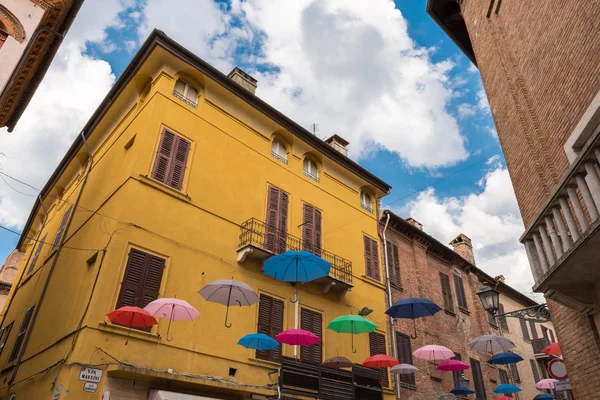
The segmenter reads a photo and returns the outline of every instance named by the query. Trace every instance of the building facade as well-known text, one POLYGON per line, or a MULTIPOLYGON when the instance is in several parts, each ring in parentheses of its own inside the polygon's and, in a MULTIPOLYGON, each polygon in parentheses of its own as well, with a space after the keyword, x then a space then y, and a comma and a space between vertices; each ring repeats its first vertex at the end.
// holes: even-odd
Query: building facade
POLYGON ((0 268, 0 322, 4 314, 6 301, 17 274, 24 255, 16 249, 9 254, 4 263, 0 268))
POLYGON ((359 366, 369 355, 386 353, 386 324, 379 324, 375 333, 353 337, 325 329, 332 319, 370 307, 373 321, 385 321, 385 288, 381 271, 377 214, 381 197, 391 188, 333 147, 345 145, 339 136, 325 143, 253 95, 257 82, 236 67, 227 77, 157 30, 153 32, 108 94, 47 183, 28 220, 17 247, 26 254, 8 304, 0 338, 0 396, 16 395, 16 399, 174 399, 320 396, 325 399, 342 390, 348 398, 384 399, 393 396, 386 374, 359 366), (105 314, 123 305, 144 306, 157 297, 185 299, 202 314, 195 321, 170 321, 159 318, 159 324, 148 330, 132 330, 110 323, 105 314), (330 276, 296 287, 263 274, 262 261, 287 250, 308 250, 332 263, 330 276), (197 291, 214 280, 231 278, 247 283, 260 295, 260 302, 250 307, 232 307, 229 312, 230 327, 225 326, 225 306, 204 301, 197 291), (297 326, 311 331, 321 338, 321 344, 295 352, 292 346, 283 345, 281 350, 255 352, 236 344, 242 336, 259 331, 271 335, 297 326), (321 370, 321 361, 340 354, 357 363, 350 371, 321 370), (298 289, 299 302, 290 302, 298 289))
POLYGON ((534 290, 545 295, 549 304, 575 396, 579 399, 595 399, 600 397, 600 367, 589 368, 600 365, 600 273, 596 267, 598 257, 600 194, 600 154, 598 139, 600 131, 600 45, 598 26, 600 7, 584 1, 570 2, 568 8, 558 1, 545 3, 498 0, 428 0, 427 11, 479 69, 526 229, 521 239, 526 248, 535 282, 534 290), (578 356, 585 352, 585 359, 578 356))
POLYGON ((420 223, 411 218, 406 220, 385 209, 380 222, 380 233, 386 246, 382 250, 389 272, 393 302, 405 297, 426 297, 444 309, 435 316, 417 319, 415 323, 410 320, 395 320, 397 355, 401 362, 414 364, 420 371, 413 375, 399 377, 400 399, 422 399, 441 398, 457 385, 460 373, 438 371, 434 363, 414 358, 412 352, 422 346, 429 344, 443 345, 455 352, 456 358, 470 364, 470 368, 464 373, 470 382, 470 387, 476 391, 475 398, 479 400, 494 399, 493 389, 502 383, 516 383, 522 390, 518 398, 529 399, 540 393, 535 387, 535 383, 545 376, 547 359, 537 347, 547 342, 543 335, 554 338, 554 329, 551 322, 542 324, 509 317, 496 319, 484 310, 476 292, 485 284, 493 286, 500 292, 500 313, 506 313, 538 305, 533 300, 505 284, 503 277, 492 278, 476 266, 470 239, 463 234, 458 235, 451 243, 453 250, 427 234, 420 223), (502 335, 513 341, 517 347, 511 351, 523 357, 523 361, 511 367, 491 365, 487 363, 491 354, 473 351, 468 348, 467 343, 476 337, 489 334, 502 335))
POLYGON ((0 127, 8 126, 10 132, 14 128, 23 111, 36 90, 84 0, 3 0, 0 4, 0 67, 0 127))

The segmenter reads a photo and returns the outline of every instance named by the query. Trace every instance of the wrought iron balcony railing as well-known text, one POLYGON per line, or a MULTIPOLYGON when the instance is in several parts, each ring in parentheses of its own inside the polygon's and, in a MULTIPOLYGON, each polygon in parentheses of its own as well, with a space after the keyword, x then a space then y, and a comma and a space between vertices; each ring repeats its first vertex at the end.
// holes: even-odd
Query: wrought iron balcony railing
POLYGON ((254 218, 251 218, 243 223, 241 228, 240 239, 238 248, 242 248, 248 246, 253 246, 264 250, 272 254, 280 254, 286 251, 291 250, 299 251, 304 250, 309 251, 327 261, 331 264, 330 277, 342 282, 352 285, 352 262, 321 248, 304 242, 300 239, 284 231, 276 229, 254 218))
POLYGON ((545 347, 551 344, 550 340, 546 338, 536 338, 538 339, 533 339, 531 340, 531 344, 533 349, 533 353, 537 355, 538 354, 543 354, 542 351, 545 347))

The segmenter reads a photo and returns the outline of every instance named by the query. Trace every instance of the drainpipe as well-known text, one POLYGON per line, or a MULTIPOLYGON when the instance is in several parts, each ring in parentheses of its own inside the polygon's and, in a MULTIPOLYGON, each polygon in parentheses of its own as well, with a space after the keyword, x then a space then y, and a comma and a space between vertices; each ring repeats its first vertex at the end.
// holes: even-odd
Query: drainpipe
POLYGON ((15 365, 10 379, 7 385, 11 386, 14 382, 30 337, 34 327, 53 273, 63 247, 69 229, 72 222, 85 187, 93 164, 93 158, 83 131, 80 134, 82 138, 89 157, 89 163, 80 189, 67 222, 48 274, 38 301, 35 307, 33 316, 29 325, 15 365))
MULTIPOLYGON (((384 252, 383 256, 384 260, 386 289, 388 301, 388 304, 391 308, 392 302, 392 295, 389 275, 388 253, 386 236, 386 232, 390 219, 390 214, 384 210, 384 213, 387 217, 382 233, 382 237, 384 252)), ((398 360, 398 354, 397 345, 395 337, 395 328, 394 319, 390 316, 386 314, 388 321, 389 340, 392 351, 392 355, 398 360)), ((396 384, 396 395, 399 400, 400 397, 400 382, 397 376, 392 376, 396 384)))

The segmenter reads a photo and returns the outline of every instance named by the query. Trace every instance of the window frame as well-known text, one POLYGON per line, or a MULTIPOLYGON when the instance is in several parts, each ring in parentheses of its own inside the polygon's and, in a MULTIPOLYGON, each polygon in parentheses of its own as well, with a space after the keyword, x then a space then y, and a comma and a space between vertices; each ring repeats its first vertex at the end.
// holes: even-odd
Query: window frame
POLYGON ((280 140, 276 138, 272 140, 271 149, 271 156, 282 163, 287 165, 288 163, 287 152, 287 146, 284 145, 281 140, 280 140), (275 148, 276 144, 279 150, 283 149, 283 155, 278 152, 275 148))
POLYGON ((33 271, 41 253, 43 246, 47 237, 47 233, 45 233, 41 239, 37 241, 37 246, 33 249, 34 253, 31 263, 27 271, 27 273, 31 273, 33 271))
POLYGON ((191 84, 186 80, 180 77, 175 81, 173 92, 173 96, 194 108, 197 108, 199 102, 200 92, 195 86, 191 84), (196 93, 196 97, 195 101, 188 97, 189 88, 192 88, 196 93), (177 92, 177 84, 180 80, 184 84, 184 88, 183 93, 177 92))
POLYGON ((444 311, 454 314, 455 311, 449 276, 443 272, 439 270, 440 286, 443 301, 443 305, 444 311))
POLYGON ((14 320, 9 323, 9 324, 2 328, 2 333, 0 336, 0 355, 1 355, 6 345, 9 336, 11 332, 12 328, 14 324, 14 320))
MULTIPOLYGON (((396 343, 398 351, 398 358, 401 363, 413 364, 412 343, 410 335, 405 334, 401 332, 396 331, 396 343), (400 345, 407 342, 408 352, 404 352, 404 346, 400 345)), ((407 385, 410 389, 416 389, 416 378, 414 373, 409 374, 402 374, 398 377, 401 386, 407 385)))
POLYGON ((520 324, 522 333, 522 337, 527 343, 531 342, 531 338, 529 332, 526 321, 522 319, 519 319, 520 324))
POLYGON ((360 202, 361 208, 370 213, 373 213, 373 201, 370 193, 367 192, 363 190, 361 190, 360 195, 360 202), (368 202, 365 202, 365 196, 367 200, 368 198, 368 202))
POLYGON ((65 232, 67 227, 66 225, 71 213, 73 212, 73 205, 70 205, 63 215, 63 217, 61 221, 61 223, 56 233, 51 249, 51 251, 59 247, 61 241, 66 232, 65 232))
POLYGON ((379 265, 378 242, 367 235, 363 234, 363 246, 365 265, 365 276, 378 282, 382 281, 381 280, 380 268, 379 265))
POLYGON ((300 307, 300 327, 316 335, 319 339, 319 343, 311 346, 301 346, 300 351, 300 360, 304 362, 315 363, 321 364, 323 360, 323 313, 311 309, 306 307, 300 307), (320 322, 319 332, 315 332, 315 319, 318 315, 320 322), (309 322, 304 320, 305 312, 310 315, 311 321, 309 322))
POLYGON ((17 359, 22 347, 25 335, 27 334, 35 308, 35 304, 27 309, 24 315, 21 325, 13 344, 13 348, 7 362, 11 362, 17 359))
POLYGON ((487 400, 486 388, 480 361, 472 358, 470 358, 470 362, 472 375, 473 379, 473 383, 476 393, 476 400, 487 400), (477 377, 475 371, 478 371, 478 375, 477 377), (474 368, 475 365, 478 368, 474 368))
POLYGON ((453 271, 453 277, 458 306, 459 310, 465 312, 469 311, 467 298, 464 286, 464 280, 461 275, 453 271))
MULTIPOLYGON (((272 337, 283 331, 285 319, 285 301, 279 298, 263 293, 259 293, 259 299, 256 324, 257 333, 264 333, 272 337), (261 322, 261 302, 267 300, 270 302, 269 311, 269 323, 266 327, 261 322), (275 310, 275 302, 279 302, 281 309, 281 327, 274 326, 275 319, 273 318, 275 310), (267 332, 262 332, 263 330, 267 332)), ((276 349, 263 351, 259 350, 255 350, 255 358, 258 360, 262 360, 276 362, 281 362, 283 357, 282 346, 278 346, 276 349)))
POLYGON ((319 168, 317 162, 315 161, 310 157, 305 157, 303 161, 303 174, 310 179, 318 183, 319 183, 320 178, 319 177, 319 168), (311 172, 310 170, 311 168, 306 169, 308 168, 306 167, 312 165, 310 164, 314 165, 315 173, 311 172))
MULTIPOLYGON (((369 332, 369 353, 371 357, 378 354, 387 354, 387 339, 385 334, 375 331, 373 332, 369 332)), ((379 371, 381 375, 382 380, 381 385, 385 388, 390 388, 390 382, 388 376, 388 368, 372 368, 379 371)))
POLYGON ((193 142, 187 138, 170 129, 163 127, 160 133, 159 138, 150 173, 150 177, 154 180, 176 191, 183 193, 184 186, 188 172, 192 151, 193 142), (168 144, 165 144, 168 135, 172 135, 172 142, 166 154, 168 144), (180 179, 173 183, 176 178, 176 168, 179 167, 178 175, 180 179), (163 168, 164 177, 161 178, 161 168, 163 168), (167 164, 160 165, 161 162, 167 164))

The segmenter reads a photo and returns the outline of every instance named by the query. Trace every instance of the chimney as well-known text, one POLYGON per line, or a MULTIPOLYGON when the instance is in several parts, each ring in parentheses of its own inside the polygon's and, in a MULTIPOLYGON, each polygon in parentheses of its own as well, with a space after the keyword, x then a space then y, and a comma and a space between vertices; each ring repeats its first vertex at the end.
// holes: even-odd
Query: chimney
POLYGON ((227 77, 253 94, 255 93, 257 86, 257 80, 236 66, 227 76, 227 77))
POLYGON ((461 233, 454 239, 450 243, 456 253, 469 262, 474 265, 475 261, 474 255, 472 247, 471 239, 465 235, 461 233))
POLYGON ((505 279, 504 275, 499 275, 494 278, 497 282, 498 281, 502 283, 505 283, 505 279))
POLYGON ((413 218, 411 217, 410 217, 406 219, 406 223, 407 222, 412 225, 416 227, 422 231, 423 231, 423 224, 422 224, 413 218))
POLYGON ((348 155, 348 152, 347 147, 349 143, 348 141, 336 134, 335 134, 324 141, 332 147, 339 152, 346 156, 348 155))

